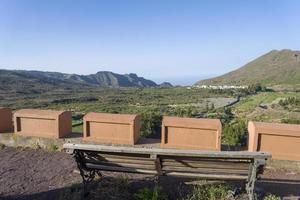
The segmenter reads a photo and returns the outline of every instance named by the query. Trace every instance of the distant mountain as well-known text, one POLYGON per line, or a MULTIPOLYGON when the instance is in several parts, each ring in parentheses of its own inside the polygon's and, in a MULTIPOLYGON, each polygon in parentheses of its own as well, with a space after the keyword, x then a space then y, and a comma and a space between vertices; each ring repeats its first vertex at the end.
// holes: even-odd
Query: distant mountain
POLYGON ((294 51, 285 49, 280 51, 274 50, 254 60, 242 67, 238 69, 221 76, 214 78, 203 80, 196 83, 198 85, 247 85, 252 84, 259 83, 266 86, 283 85, 291 85, 300 84, 300 51, 294 51))
POLYGON ((159 85, 152 81, 136 75, 131 73, 123 75, 111 72, 106 71, 102 71, 95 74, 87 75, 68 74, 56 72, 29 71, 22 70, 0 70, 0 92, 7 91, 15 91, 21 93, 30 93, 37 92, 46 91, 54 89, 66 89, 90 87, 111 87, 115 88, 120 87, 159 87, 159 85))
POLYGON ((163 88, 169 88, 174 86, 170 83, 168 82, 164 82, 158 85, 160 86, 158 87, 163 88))
POLYGON ((137 75, 132 73, 123 75, 111 72, 106 71, 102 71, 100 72, 95 73, 97 74, 86 75, 66 74, 65 73, 64 79, 73 81, 85 84, 96 85, 94 86, 117 87, 156 87, 158 86, 154 81, 148 80, 142 77, 138 77, 137 75))

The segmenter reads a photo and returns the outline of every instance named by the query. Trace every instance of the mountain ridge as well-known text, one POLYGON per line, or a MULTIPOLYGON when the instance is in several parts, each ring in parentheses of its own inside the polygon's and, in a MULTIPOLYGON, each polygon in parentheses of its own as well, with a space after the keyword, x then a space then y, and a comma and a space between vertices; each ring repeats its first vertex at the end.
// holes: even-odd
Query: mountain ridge
POLYGON ((125 87, 160 87, 160 85, 151 80, 140 77, 136 74, 132 73, 126 74, 118 74, 113 72, 107 71, 100 71, 94 74, 85 75, 71 74, 56 72, 47 72, 35 70, 14 70, 0 69, 0 91, 10 90, 22 92, 27 92, 24 90, 36 90, 41 91, 55 89, 66 89, 92 87, 110 87, 114 88, 125 87))

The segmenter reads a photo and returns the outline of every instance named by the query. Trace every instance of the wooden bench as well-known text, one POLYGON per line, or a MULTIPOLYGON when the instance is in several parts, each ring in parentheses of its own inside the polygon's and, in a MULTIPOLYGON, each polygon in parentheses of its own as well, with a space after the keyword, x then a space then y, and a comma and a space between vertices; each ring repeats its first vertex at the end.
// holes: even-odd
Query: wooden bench
POLYGON ((255 182, 261 173, 267 159, 271 157, 271 154, 260 152, 247 152, 243 151, 235 152, 223 151, 219 152, 215 151, 183 150, 172 149, 150 148, 127 147, 121 146, 112 146, 89 144, 77 144, 67 143, 63 145, 66 152, 73 155, 77 163, 81 175, 83 179, 84 189, 86 185, 94 179, 96 175, 101 176, 101 171, 106 171, 151 174, 161 176, 173 176, 196 177, 206 179, 233 180, 241 180, 246 182, 246 190, 250 199, 254 199, 254 190, 255 182))

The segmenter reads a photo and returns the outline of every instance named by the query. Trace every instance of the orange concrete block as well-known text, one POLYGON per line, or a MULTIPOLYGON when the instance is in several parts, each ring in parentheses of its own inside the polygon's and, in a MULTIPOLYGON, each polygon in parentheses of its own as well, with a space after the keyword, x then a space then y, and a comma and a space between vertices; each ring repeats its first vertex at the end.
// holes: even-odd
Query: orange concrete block
POLYGON ((162 134, 161 147, 164 148, 192 149, 199 150, 215 150, 219 151, 221 148, 221 138, 222 126, 220 120, 216 119, 202 119, 188 118, 168 117, 164 117, 162 124, 162 134))
POLYGON ((138 141, 140 133, 140 116, 136 115, 118 114, 94 113, 89 113, 84 116, 84 140, 86 140, 101 143, 117 144, 121 144, 134 145, 138 141))
POLYGON ((26 136, 32 136, 50 138, 62 138, 72 132, 72 119, 71 112, 65 111, 37 110, 39 109, 23 109, 23 110, 16 111, 14 115, 15 133, 26 136))
POLYGON ((248 146, 248 150, 252 152, 255 151, 263 151, 272 153, 272 159, 287 160, 293 160, 300 161, 300 125, 290 124, 271 123, 255 122, 249 122, 248 125, 249 139, 248 146))
POLYGON ((7 108, 0 107, 0 133, 3 132, 5 132, 13 130, 13 124, 12 113, 11 109, 7 108))

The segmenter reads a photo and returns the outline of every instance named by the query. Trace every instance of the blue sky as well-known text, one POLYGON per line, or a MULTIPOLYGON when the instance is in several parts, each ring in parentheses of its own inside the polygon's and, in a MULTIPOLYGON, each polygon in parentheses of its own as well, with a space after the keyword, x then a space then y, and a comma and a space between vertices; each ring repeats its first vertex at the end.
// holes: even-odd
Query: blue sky
POLYGON ((69 73, 88 74, 104 70, 120 73, 128 73, 133 72, 139 75, 159 81, 166 80, 174 83, 193 82, 198 79, 214 75, 219 75, 239 67, 253 59, 273 49, 300 49, 300 1, 278 0, 147 0, 110 0, 104 1, 80 0, 0 0, 0 68, 57 71, 69 73))

